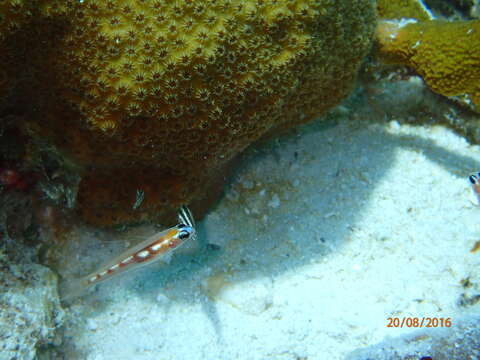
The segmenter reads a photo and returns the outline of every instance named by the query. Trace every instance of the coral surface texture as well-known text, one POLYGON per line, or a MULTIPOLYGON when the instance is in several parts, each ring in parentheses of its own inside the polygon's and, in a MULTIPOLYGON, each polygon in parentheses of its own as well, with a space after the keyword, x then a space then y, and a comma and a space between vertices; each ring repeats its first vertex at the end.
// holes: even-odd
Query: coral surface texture
POLYGON ((164 216, 183 203, 194 203, 193 208, 203 206, 223 181, 229 164, 235 156, 257 139, 317 117, 340 102, 351 90, 359 64, 369 49, 375 25, 375 3, 369 0, 316 0, 262 1, 258 0, 162 1, 135 0, 101 1, 40 1, 35 19, 29 22, 22 17, 19 29, 0 27, 4 34, 3 47, 10 48, 13 41, 28 54, 21 70, 29 80, 17 86, 15 102, 29 102, 34 110, 29 114, 28 131, 51 143, 83 169, 77 204, 80 213, 90 224, 109 225, 164 216))

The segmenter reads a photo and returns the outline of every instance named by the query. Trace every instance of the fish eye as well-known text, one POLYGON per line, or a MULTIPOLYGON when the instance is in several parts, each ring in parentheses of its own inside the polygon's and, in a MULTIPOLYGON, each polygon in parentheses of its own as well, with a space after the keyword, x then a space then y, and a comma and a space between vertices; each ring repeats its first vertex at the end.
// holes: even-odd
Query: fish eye
POLYGON ((185 239, 189 237, 190 237, 191 233, 190 231, 186 230, 181 230, 178 235, 179 238, 181 239, 185 239))
POLYGON ((186 239, 192 236, 193 233, 194 235, 194 229, 191 227, 187 225, 183 224, 178 224, 177 227, 178 231, 179 229, 177 237, 180 239, 186 239))

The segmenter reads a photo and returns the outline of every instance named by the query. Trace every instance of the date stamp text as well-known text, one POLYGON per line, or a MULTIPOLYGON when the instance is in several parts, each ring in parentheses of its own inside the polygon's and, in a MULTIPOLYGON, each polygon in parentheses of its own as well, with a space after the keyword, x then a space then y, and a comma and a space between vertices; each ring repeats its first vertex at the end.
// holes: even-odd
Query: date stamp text
POLYGON ((427 317, 390 317, 386 319, 388 322, 387 327, 396 328, 401 328, 405 327, 410 328, 421 328, 425 327, 427 328, 448 327, 452 327, 452 322, 451 318, 427 317))

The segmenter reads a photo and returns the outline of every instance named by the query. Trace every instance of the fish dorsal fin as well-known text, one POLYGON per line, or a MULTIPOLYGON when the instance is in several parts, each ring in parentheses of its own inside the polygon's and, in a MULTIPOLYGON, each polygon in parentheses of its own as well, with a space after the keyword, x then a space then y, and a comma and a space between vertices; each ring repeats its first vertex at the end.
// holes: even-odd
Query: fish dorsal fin
POLYGON ((178 220, 180 224, 181 224, 187 225, 195 229, 195 222, 192 214, 188 207, 184 206, 181 206, 178 212, 178 220))

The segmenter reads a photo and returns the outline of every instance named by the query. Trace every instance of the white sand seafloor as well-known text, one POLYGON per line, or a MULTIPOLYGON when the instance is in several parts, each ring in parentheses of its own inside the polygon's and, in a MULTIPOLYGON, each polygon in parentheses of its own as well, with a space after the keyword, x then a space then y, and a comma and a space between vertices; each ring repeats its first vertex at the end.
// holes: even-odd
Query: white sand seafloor
MULTIPOLYGON (((443 330, 387 327, 389 317, 450 318, 453 329, 460 329, 461 322, 468 321, 471 328, 479 327, 480 302, 472 300, 480 291, 480 252, 470 251, 480 238, 480 210, 469 186, 468 175, 480 169, 480 147, 469 145, 465 139, 442 126, 419 126, 404 124, 402 118, 383 120, 383 116, 364 105, 344 105, 325 118, 303 127, 296 132, 249 150, 220 201, 199 225, 199 245, 176 254, 167 265, 155 264, 100 285, 70 305, 70 319, 65 326, 64 349, 68 359, 107 360, 113 359, 160 360, 231 360, 235 359, 314 360, 366 359, 351 353, 358 349, 416 334, 422 340, 443 330)), ((91 247, 78 252, 91 256, 83 263, 86 271, 93 270, 95 262, 107 260, 115 250, 99 245, 105 237, 84 229, 73 229, 71 235, 91 247)), ((379 349, 370 359, 394 359, 379 349)), ((419 355, 431 356, 427 344, 419 355)), ((473 348, 470 359, 480 358, 473 348)))

